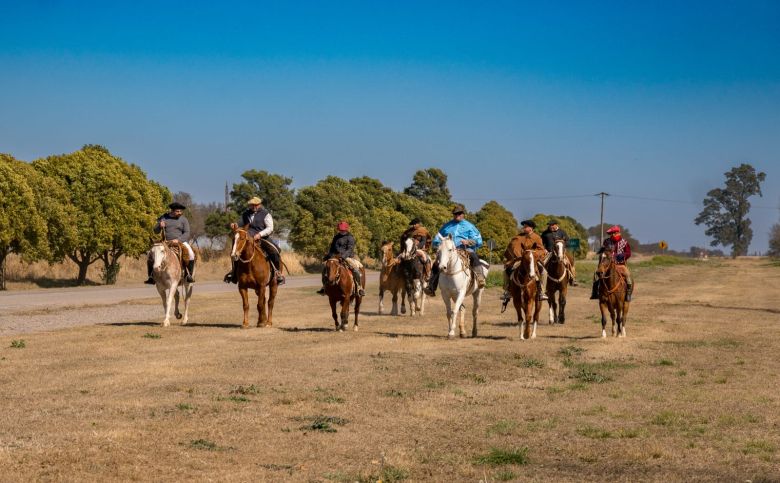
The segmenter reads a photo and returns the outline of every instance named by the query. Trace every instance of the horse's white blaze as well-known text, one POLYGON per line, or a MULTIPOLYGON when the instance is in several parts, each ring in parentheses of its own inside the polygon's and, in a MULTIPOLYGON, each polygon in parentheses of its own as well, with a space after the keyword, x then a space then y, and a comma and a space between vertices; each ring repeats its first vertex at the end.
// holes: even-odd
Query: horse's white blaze
POLYGON ((564 255, 564 248, 563 243, 564 242, 560 241, 556 243, 556 247, 557 255, 559 259, 563 259, 564 255))
POLYGON ((536 274, 533 251, 529 253, 530 257, 530 275, 531 279, 536 277, 536 274))
POLYGON ((237 247, 239 238, 239 234, 237 231, 234 236, 234 241, 231 252, 231 258, 236 259, 237 257, 237 247))

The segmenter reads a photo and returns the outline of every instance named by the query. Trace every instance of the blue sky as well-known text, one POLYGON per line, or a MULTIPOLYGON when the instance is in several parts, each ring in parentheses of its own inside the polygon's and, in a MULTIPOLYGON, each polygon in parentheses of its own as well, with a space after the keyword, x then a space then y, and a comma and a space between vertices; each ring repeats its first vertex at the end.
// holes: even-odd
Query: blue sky
POLYGON ((87 143, 102 144, 173 189, 191 192, 200 201, 221 200, 225 181, 236 182, 244 170, 252 168, 287 174, 299 188, 331 174, 346 177, 370 175, 399 190, 408 185, 415 170, 436 165, 448 172, 452 194, 474 211, 490 198, 503 202, 519 219, 540 212, 572 215, 588 226, 599 222, 597 197, 548 199, 601 192, 676 202, 614 197, 607 200, 607 220, 624 224, 643 242, 665 239, 677 250, 708 243, 703 228, 692 225, 706 191, 721 184, 725 170, 746 161, 768 174, 763 197, 753 199, 754 251, 766 250, 768 229, 780 216, 780 2, 241 2, 11 2, 0 0, 0 151, 25 159, 72 151, 87 143))

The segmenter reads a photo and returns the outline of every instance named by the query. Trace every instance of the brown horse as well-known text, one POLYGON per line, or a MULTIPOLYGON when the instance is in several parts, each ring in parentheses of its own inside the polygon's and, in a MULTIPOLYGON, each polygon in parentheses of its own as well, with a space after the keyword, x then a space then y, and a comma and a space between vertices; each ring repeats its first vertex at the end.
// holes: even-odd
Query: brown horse
POLYGON ((542 304, 536 301, 537 285, 536 263, 532 250, 524 250, 520 265, 512 271, 510 278, 511 282, 509 287, 515 309, 517 313, 518 322, 520 329, 520 340, 536 338, 536 329, 542 304), (533 330, 531 330, 531 323, 533 323, 533 330))
MULTIPOLYGON (((332 312, 332 315, 337 331, 342 332, 347 329, 348 324, 349 308, 352 301, 355 303, 354 313, 355 317, 353 328, 354 332, 358 330, 358 319, 360 307, 362 299, 356 292, 354 288, 354 279, 351 270, 345 266, 341 258, 335 257, 327 260, 323 271, 323 284, 325 288, 325 292, 328 296, 332 312), (341 303, 341 323, 339 320, 336 309, 337 303, 341 303)), ((363 289, 365 286, 365 274, 363 270, 362 276, 363 284, 363 289)))
POLYGON ((565 311, 567 292, 570 279, 569 271, 565 265, 566 255, 563 240, 557 240, 551 257, 547 265, 548 278, 546 292, 548 297, 549 313, 548 324, 558 323, 565 324, 565 311), (556 299, 556 293, 558 293, 558 299, 556 299))
POLYGON ((391 292, 392 296, 392 309, 390 315, 398 315, 398 297, 399 291, 401 298, 401 314, 406 314, 406 309, 405 302, 406 296, 406 292, 403 273, 403 269, 401 265, 393 254, 393 242, 386 242, 381 246, 382 257, 379 287, 379 302, 378 313, 382 314, 384 310, 383 297, 386 290, 391 292))
POLYGON ((259 315, 257 325, 259 327, 272 327, 272 314, 278 285, 263 251, 257 241, 252 238, 245 228, 234 228, 234 238, 231 256, 236 262, 235 266, 238 288, 242 298, 244 314, 242 328, 247 329, 249 325, 249 300, 248 289, 253 288, 258 298, 257 307, 259 315), (268 287, 268 297, 266 306, 266 287, 268 287))
POLYGON ((627 287, 625 277, 620 268, 615 262, 611 253, 605 252, 600 255, 599 263, 596 272, 598 284, 599 304, 601 313, 602 331, 602 338, 606 338, 606 322, 608 314, 612 321, 612 336, 626 337, 626 325, 630 302, 625 301, 627 287))

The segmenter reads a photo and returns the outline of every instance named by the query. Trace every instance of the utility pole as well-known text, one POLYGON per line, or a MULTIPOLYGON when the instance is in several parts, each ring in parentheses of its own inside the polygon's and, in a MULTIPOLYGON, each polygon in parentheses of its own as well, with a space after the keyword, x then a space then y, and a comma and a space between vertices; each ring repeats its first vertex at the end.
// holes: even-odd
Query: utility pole
POLYGON ((604 201, 606 196, 609 196, 609 194, 605 192, 601 192, 593 196, 601 196, 600 224, 600 231, 599 248, 603 244, 604 234, 604 201))
POLYGON ((224 199, 224 211, 226 212, 228 211, 229 197, 228 183, 226 180, 225 184, 224 199))

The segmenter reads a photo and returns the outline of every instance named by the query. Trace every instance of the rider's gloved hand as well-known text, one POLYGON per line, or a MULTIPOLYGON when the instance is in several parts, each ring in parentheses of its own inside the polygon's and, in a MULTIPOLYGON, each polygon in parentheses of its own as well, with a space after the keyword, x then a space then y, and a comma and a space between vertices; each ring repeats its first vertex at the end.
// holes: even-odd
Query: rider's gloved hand
POLYGON ((463 241, 462 242, 461 244, 465 246, 472 246, 476 245, 476 242, 473 240, 468 239, 463 241))

